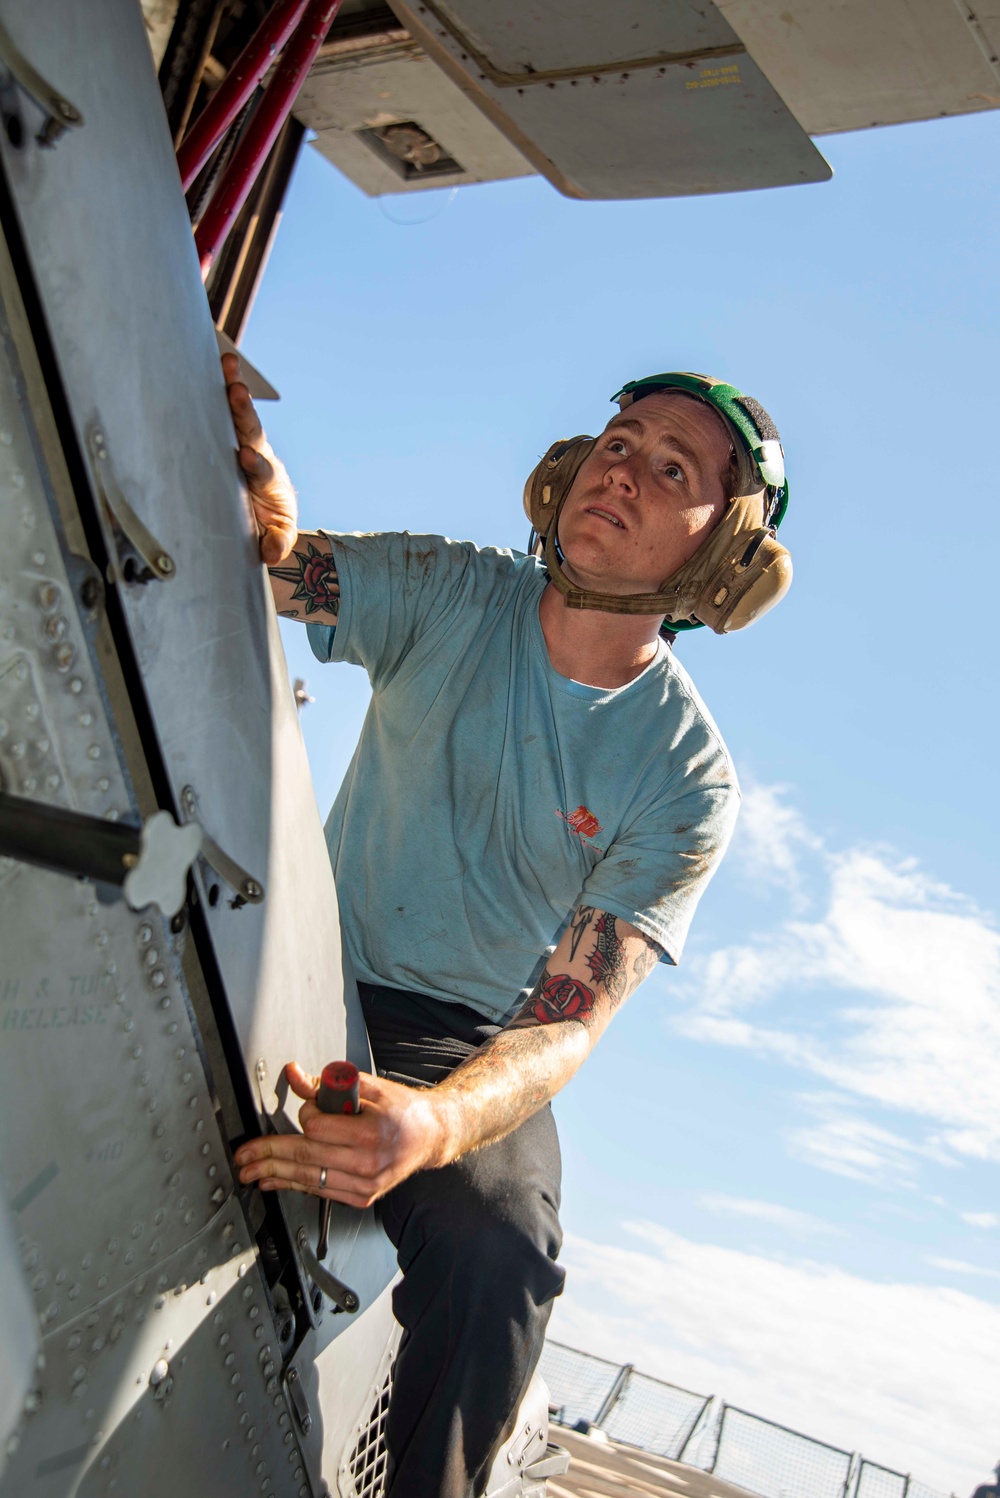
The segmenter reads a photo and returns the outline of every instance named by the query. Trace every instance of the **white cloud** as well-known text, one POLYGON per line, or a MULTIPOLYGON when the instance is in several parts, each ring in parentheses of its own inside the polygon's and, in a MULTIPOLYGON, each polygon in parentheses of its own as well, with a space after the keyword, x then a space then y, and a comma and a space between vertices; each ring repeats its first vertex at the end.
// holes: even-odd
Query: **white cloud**
POLYGON ((780 1263, 758 1254, 693 1242, 655 1224, 630 1224, 631 1246, 600 1244, 570 1235, 564 1254, 570 1273, 568 1293, 557 1304, 550 1330, 554 1338, 698 1391, 717 1393, 738 1406, 903 1471, 945 1492, 967 1490, 990 1466, 1000 1445, 1000 1366, 994 1353, 1000 1337, 1000 1308, 957 1289, 932 1285, 876 1283, 820 1262, 780 1263))
MULTIPOLYGON (((876 1185, 916 1187, 922 1168, 1000 1158, 1000 938, 989 918, 970 901, 887 850, 858 848, 832 853, 789 808, 779 788, 753 788, 735 862, 758 881, 788 891, 774 922, 692 963, 670 996, 682 1000, 676 1027, 693 1038, 752 1051, 794 1072, 800 1116, 785 1137, 790 1154, 835 1175, 876 1185), (801 1091, 804 1075, 823 1084, 801 1091)), ((920 1242, 936 1283, 881 1283, 827 1263, 770 1258, 761 1253, 692 1242, 662 1227, 639 1222, 611 1246, 573 1237, 568 1243, 569 1288, 553 1315, 552 1336, 690 1388, 718 1394, 735 1404, 904 1472, 943 1491, 966 1491, 988 1471, 1000 1444, 1000 1307, 986 1299, 1000 1273, 931 1254, 934 1240, 920 1242)), ((703 1206, 743 1218, 806 1230, 819 1220, 770 1202, 706 1192, 703 1206)), ((930 1230, 926 1197, 912 1189, 898 1202, 879 1205, 930 1230)), ((1000 1212, 961 1212, 969 1228, 1000 1228, 1000 1212)))
POLYGON ((931 1266, 947 1271, 951 1273, 1000 1279, 1000 1270, 974 1265, 962 1260, 927 1255, 924 1261, 931 1266))
POLYGON ((782 820, 780 792, 757 788, 752 827, 775 817, 777 829, 770 853, 767 834, 757 832, 754 844, 780 877, 792 877, 802 849, 826 884, 825 909, 817 921, 790 918, 746 943, 719 949, 692 967, 685 989, 691 1003, 675 1023, 688 1035, 708 1041, 754 1049, 820 1076, 843 1091, 938 1124, 927 1148, 979 1159, 1000 1159, 1000 1117, 994 1103, 1000 1089, 1000 934, 972 902, 923 874, 915 864, 881 851, 856 848, 836 855, 824 851, 791 813, 782 820), (778 1016, 768 1024, 758 1018, 766 1005, 778 1016))
POLYGON ((790 1153, 793 1157, 835 1174, 880 1185, 912 1186, 916 1184, 922 1159, 929 1159, 945 1165, 954 1165, 954 1158, 932 1142, 916 1143, 849 1110, 842 1095, 802 1095, 801 1100, 816 1117, 815 1124, 789 1131, 786 1136, 790 1153))
POLYGON ((817 851, 821 846, 820 841, 810 832, 801 816, 785 800, 788 788, 784 786, 769 786, 751 782, 744 786, 740 814, 731 854, 753 880, 786 888, 797 906, 802 903, 800 859, 803 851, 817 851))
POLYGON ((841 1234, 843 1230, 812 1214, 782 1205, 758 1200, 734 1197, 717 1193, 706 1193, 699 1198, 700 1205, 715 1213, 758 1220, 770 1224, 796 1236, 812 1236, 818 1234, 841 1234))

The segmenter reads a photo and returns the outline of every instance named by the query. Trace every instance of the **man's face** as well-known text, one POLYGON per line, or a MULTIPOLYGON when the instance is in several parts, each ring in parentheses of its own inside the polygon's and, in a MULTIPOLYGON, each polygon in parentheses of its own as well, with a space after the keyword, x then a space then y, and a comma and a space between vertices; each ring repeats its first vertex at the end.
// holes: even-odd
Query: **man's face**
POLYGON ((669 393, 656 392, 641 399, 612 419, 578 472, 560 514, 558 536, 567 576, 580 587, 619 595, 654 592, 689 559, 722 516, 726 503, 723 477, 727 470, 732 445, 722 421, 705 403, 669 393))

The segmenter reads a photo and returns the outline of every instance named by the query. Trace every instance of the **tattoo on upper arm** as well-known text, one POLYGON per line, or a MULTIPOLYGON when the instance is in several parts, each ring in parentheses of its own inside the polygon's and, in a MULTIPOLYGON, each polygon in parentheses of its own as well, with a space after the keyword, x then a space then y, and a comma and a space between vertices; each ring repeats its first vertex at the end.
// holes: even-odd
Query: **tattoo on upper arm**
POLYGON ((525 1029, 575 1019, 589 1028, 596 1020, 597 990, 607 993, 612 1010, 616 1009, 651 971, 662 954, 662 948, 652 939, 624 923, 627 938, 633 932, 642 942, 630 966, 614 915, 581 905, 571 918, 569 927, 570 961, 576 956, 588 932, 593 936, 593 946, 583 959, 594 980, 593 988, 567 972, 554 974, 546 967, 526 1003, 505 1029, 525 1029))
POLYGON ((298 619, 300 616, 300 611, 297 609, 283 609, 278 611, 279 617, 290 619, 298 619))
POLYGON ((596 913, 595 908, 584 905, 580 905, 574 912, 570 920, 570 956, 571 960, 575 958, 579 947, 596 913))
POLYGON ((645 944, 638 952, 633 962, 632 969, 634 977, 634 986, 638 986, 658 963, 663 954, 663 948, 651 938, 643 936, 645 944))
MULTIPOLYGON (((304 600, 306 616, 320 610, 337 616, 339 610, 340 589, 336 565, 332 554, 320 552, 311 542, 307 542, 307 552, 294 551, 292 555, 296 565, 275 566, 268 569, 271 576, 296 585, 291 598, 304 600)), ((285 617, 299 617, 297 612, 285 617)))
POLYGON ((527 1002, 506 1028, 522 1028, 548 1024, 574 1018, 587 1025, 594 1007, 595 995, 589 987, 567 974, 552 975, 545 969, 527 1002))
POLYGON ((596 982, 604 986, 616 1006, 628 994, 628 972, 623 946, 617 934, 615 917, 602 911, 594 927, 595 945, 585 961, 596 982))

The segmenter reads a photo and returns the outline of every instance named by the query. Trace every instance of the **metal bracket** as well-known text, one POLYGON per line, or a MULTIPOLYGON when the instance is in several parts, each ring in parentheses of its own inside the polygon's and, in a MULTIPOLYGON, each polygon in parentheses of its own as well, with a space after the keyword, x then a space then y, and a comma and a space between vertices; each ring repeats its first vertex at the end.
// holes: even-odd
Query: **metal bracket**
POLYGON ((359 1309, 360 1301, 358 1295, 335 1276, 319 1262, 311 1248, 308 1232, 305 1226, 300 1226, 296 1235, 296 1241, 303 1266, 313 1281, 340 1310, 353 1314, 359 1309))
POLYGON ((111 529, 121 537, 134 556, 122 561, 120 556, 112 561, 113 580, 123 583, 145 583, 154 578, 165 581, 173 578, 177 570, 174 561, 133 510, 115 479, 110 460, 106 437, 98 425, 92 425, 87 431, 87 441, 100 495, 111 529), (137 568, 136 559, 143 565, 137 568))
POLYGON ((42 147, 54 147, 60 137, 67 129, 81 127, 84 122, 82 114, 72 103, 41 76, 12 40, 5 26, 0 23, 0 61, 20 86, 46 114, 46 118, 36 137, 42 147))
MULTIPOLYGON (((264 900, 265 891, 261 882, 245 870, 218 845, 205 830, 202 823, 200 854, 216 873, 235 891, 236 897, 233 903, 235 908, 246 903, 259 904, 264 900)), ((189 822, 199 820, 197 796, 192 786, 185 786, 181 793, 182 810, 189 822)))
POLYGON ((293 1365, 288 1368, 284 1379, 287 1397, 293 1408, 295 1415, 303 1434, 308 1434, 312 1427, 313 1421, 297 1368, 293 1365))
POLYGON ((564 1448, 550 1442, 546 1446, 544 1453, 527 1467, 523 1474, 524 1479, 533 1481, 545 1478, 564 1475, 570 1468, 570 1453, 564 1448))
POLYGON ((266 1061, 261 1057, 256 1062, 254 1071, 255 1079, 257 1084, 259 1111, 262 1117, 274 1128, 270 1113, 267 1106, 265 1095, 268 1079, 266 1061))

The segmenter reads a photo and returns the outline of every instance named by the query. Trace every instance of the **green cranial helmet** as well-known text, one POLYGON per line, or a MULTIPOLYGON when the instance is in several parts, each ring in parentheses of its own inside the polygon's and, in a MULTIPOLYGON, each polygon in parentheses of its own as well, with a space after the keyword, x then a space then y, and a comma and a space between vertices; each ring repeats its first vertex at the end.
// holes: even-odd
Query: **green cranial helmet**
POLYGON ((777 506, 769 522, 778 527, 787 507, 788 493, 783 450, 778 432, 770 416, 758 402, 731 385, 708 376, 686 372, 671 372, 647 377, 629 382, 610 398, 623 410, 646 395, 665 390, 676 390, 706 401, 723 416, 732 438, 738 461, 750 470, 740 477, 755 490, 764 487, 772 491, 777 506))
POLYGON ((783 597, 792 579, 791 559, 775 535, 787 509, 788 491, 782 446, 776 427, 762 405, 726 382, 691 372, 667 372, 627 383, 614 397, 622 410, 654 392, 671 392, 706 402, 720 416, 731 439, 733 458, 725 512, 694 554, 653 593, 638 595, 605 594, 579 587, 564 574, 558 539, 558 518, 575 478, 598 439, 584 435, 554 443, 529 476, 524 491, 524 506, 533 528, 528 548, 543 558, 550 577, 569 607, 632 614, 661 613, 669 633, 707 625, 720 634, 746 627, 783 597))
MULTIPOLYGON (((773 420, 760 403, 731 384, 707 375, 690 372, 667 372, 628 382, 610 398, 623 410, 644 396, 660 391, 676 391, 701 399, 714 408, 724 420, 732 440, 738 475, 737 496, 765 490, 764 523, 776 531, 785 515, 789 493, 781 441, 773 420)), ((700 621, 675 620, 669 626, 672 631, 703 627, 700 621)))

